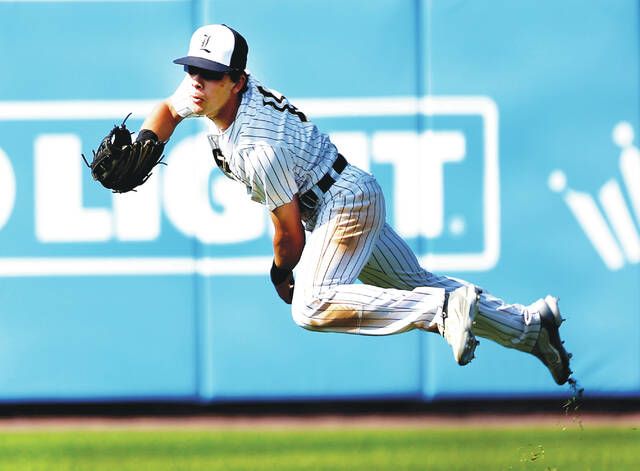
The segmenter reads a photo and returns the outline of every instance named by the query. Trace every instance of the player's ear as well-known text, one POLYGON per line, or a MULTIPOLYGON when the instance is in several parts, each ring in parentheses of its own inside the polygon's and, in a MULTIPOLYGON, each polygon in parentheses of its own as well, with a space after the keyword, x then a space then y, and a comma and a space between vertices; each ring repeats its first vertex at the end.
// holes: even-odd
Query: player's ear
POLYGON ((241 73, 236 82, 234 82, 234 85, 232 89, 233 93, 237 94, 241 93, 244 89, 246 85, 247 80, 247 76, 245 73, 241 73))

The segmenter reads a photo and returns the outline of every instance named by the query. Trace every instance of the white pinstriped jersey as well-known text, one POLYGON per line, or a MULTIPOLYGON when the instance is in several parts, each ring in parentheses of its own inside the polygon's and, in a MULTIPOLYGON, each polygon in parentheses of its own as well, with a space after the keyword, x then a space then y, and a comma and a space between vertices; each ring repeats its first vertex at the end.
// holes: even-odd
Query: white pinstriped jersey
MULTIPOLYGON (((207 119, 209 130, 207 137, 214 152, 222 161, 221 167, 228 176, 244 184, 251 199, 265 205, 271 210, 291 201, 295 193, 302 194, 308 190, 328 172, 337 154, 336 148, 325 135, 282 95, 264 87, 253 77, 249 77, 248 86, 243 96, 235 120, 227 130, 220 131, 212 121, 207 119)), ((172 105, 183 118, 195 116, 189 106, 189 94, 190 80, 187 76, 171 99, 172 105)))

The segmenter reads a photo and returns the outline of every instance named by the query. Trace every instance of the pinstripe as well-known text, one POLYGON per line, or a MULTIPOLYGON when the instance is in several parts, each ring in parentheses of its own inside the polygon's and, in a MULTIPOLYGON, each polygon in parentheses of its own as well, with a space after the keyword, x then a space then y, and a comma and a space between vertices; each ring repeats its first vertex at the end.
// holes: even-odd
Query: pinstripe
POLYGON ((364 269, 360 276, 361 280, 369 279, 374 273, 378 272, 378 277, 384 274, 384 279, 393 287, 400 289, 412 289, 420 286, 424 286, 424 280, 420 276, 421 268, 411 250, 401 238, 387 225, 385 225, 376 248, 373 253, 370 261, 364 269), (399 259, 398 255, 402 255, 403 261, 399 259), (407 278, 413 282, 408 283, 407 278), (398 240, 394 243, 394 238, 398 240))
POLYGON ((429 322, 442 306, 442 295, 425 296, 414 292, 380 288, 376 286, 353 284, 377 244, 380 232, 384 226, 384 201, 379 187, 372 178, 363 172, 350 167, 329 191, 333 194, 319 214, 316 228, 312 233, 299 270, 304 272, 307 262, 318 260, 312 282, 303 274, 297 281, 294 303, 294 317, 301 326, 314 330, 327 330, 368 335, 385 335, 415 328, 418 323, 429 322), (350 221, 352 234, 342 232, 345 221, 350 221), (312 293, 307 300, 300 302, 298 293, 312 293), (321 238, 322 243, 315 242, 321 238), (346 250, 339 249, 348 246, 346 250))
POLYGON ((388 226, 384 236, 381 240, 382 247, 390 256, 395 263, 389 262, 389 258, 385 257, 395 279, 401 276, 406 277, 408 276, 414 283, 409 285, 413 288, 423 285, 420 275, 423 271, 413 253, 406 243, 388 226))
MULTIPOLYGON (((361 268, 369 257, 372 247, 373 242, 372 238, 364 237, 364 244, 363 249, 358 251, 354 254, 356 259, 353 264, 351 263, 350 271, 344 273, 346 277, 351 280, 355 279, 360 272, 361 268)), ((373 212, 377 210, 374 199, 374 205, 364 205, 365 212, 362 217, 358 212, 359 220, 363 218, 362 224, 359 221, 358 226, 364 228, 361 230, 365 231, 369 228, 375 227, 374 222, 368 223, 370 216, 370 212, 373 212)), ((368 200, 371 192, 370 188, 366 189, 367 185, 363 188, 359 188, 360 191, 366 191, 368 200)), ((374 215, 371 219, 375 219, 374 215)), ((354 256, 351 253, 350 256, 354 256)))
MULTIPOLYGON (((320 254, 324 254, 317 265, 316 274, 314 278, 315 280, 315 285, 321 288, 324 284, 324 280, 328 279, 328 271, 329 267, 334 267, 338 264, 334 260, 337 258, 338 244, 331 244, 335 231, 330 232, 328 229, 324 234, 324 240, 320 254), (329 247, 333 247, 333 251, 329 251, 329 247)), ((338 215, 343 214, 344 210, 337 210, 333 204, 329 212, 337 214, 330 219, 335 219, 338 215)))
MULTIPOLYGON (((379 284, 385 287, 391 287, 399 289, 413 289, 419 286, 432 286, 444 288, 448 293, 463 285, 462 283, 447 277, 434 275, 428 272, 421 267, 410 248, 406 244, 387 224, 379 237, 377 248, 373 252, 369 262, 362 271, 360 278, 364 283, 379 284)), ((540 326, 536 324, 530 326, 526 326, 524 313, 527 307, 519 305, 507 305, 503 301, 488 294, 481 294, 479 306, 479 312, 473 330, 476 335, 493 340, 505 346, 529 351, 535 343, 540 326)))
MULTIPOLYGON (((370 186, 365 190, 366 187, 356 186, 357 191, 352 193, 351 197, 353 201, 352 207, 349 210, 349 215, 354 215, 358 217, 357 227, 365 231, 372 227, 376 227, 375 215, 371 223, 368 222, 371 212, 377 212, 378 209, 377 200, 373 199, 374 203, 370 205, 363 204, 364 198, 369 199, 371 193, 373 193, 370 186), (365 212, 361 215, 361 210, 356 211, 356 208, 364 208, 365 212)), ((356 278, 361 269, 362 265, 368 258, 373 240, 368 240, 365 236, 364 241, 364 246, 360 249, 353 251, 355 253, 343 254, 343 257, 355 257, 355 260, 350 261, 339 260, 337 264, 339 269, 343 270, 345 279, 350 281, 356 278)))

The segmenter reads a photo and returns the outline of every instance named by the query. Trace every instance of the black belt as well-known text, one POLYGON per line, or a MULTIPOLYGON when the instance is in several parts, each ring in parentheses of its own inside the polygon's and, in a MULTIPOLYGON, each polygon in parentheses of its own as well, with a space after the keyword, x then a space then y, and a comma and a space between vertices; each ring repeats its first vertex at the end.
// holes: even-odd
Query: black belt
MULTIPOLYGON (((331 174, 331 172, 327 172, 314 186, 299 197, 300 202, 302 206, 308 209, 315 209, 320 196, 317 192, 313 190, 317 187, 322 194, 326 193, 336 181, 331 174)), ((333 170, 339 175, 346 167, 348 163, 342 154, 338 154, 336 159, 332 165, 333 170)))

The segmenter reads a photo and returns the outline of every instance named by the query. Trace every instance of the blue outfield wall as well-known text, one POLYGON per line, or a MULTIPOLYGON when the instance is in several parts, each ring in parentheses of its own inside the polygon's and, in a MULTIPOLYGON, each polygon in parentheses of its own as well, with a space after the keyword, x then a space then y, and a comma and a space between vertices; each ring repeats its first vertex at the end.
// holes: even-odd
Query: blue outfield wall
POLYGON ((527 304, 548 293, 559 295, 567 323, 562 327, 578 378, 590 396, 640 396, 640 6, 639 0, 594 1, 330 0, 322 2, 291 0, 245 2, 168 0, 119 2, 0 2, 0 300, 0 401, 170 400, 203 401, 362 398, 406 398, 417 399, 554 396, 564 394, 536 358, 483 341, 472 365, 456 367, 447 344, 436 335, 414 332, 383 338, 313 333, 297 327, 267 280, 271 254, 269 216, 215 170, 198 119, 182 125, 167 147, 167 162, 138 193, 115 196, 94 183, 80 158, 130 111, 134 130, 156 102, 172 93, 183 74, 170 60, 185 54, 191 32, 202 23, 223 22, 241 31, 250 43, 249 70, 266 85, 283 92, 331 137, 348 159, 375 173, 384 188, 390 221, 414 248, 426 268, 474 282, 506 300, 527 304))

